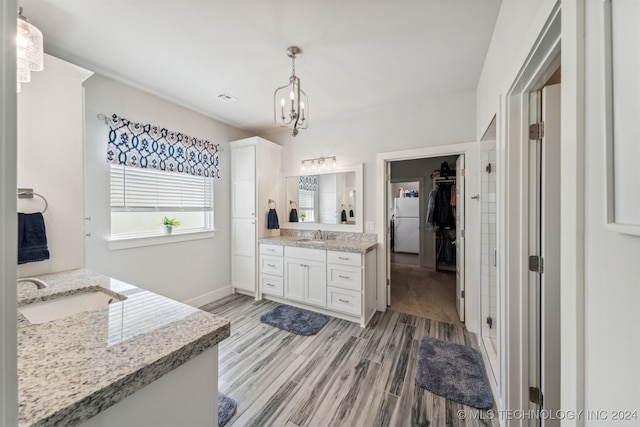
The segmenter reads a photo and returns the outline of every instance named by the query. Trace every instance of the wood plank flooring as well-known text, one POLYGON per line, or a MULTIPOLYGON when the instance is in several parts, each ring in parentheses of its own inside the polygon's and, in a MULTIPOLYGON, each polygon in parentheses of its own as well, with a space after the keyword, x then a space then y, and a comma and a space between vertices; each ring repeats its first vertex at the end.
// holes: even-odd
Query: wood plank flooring
POLYGON ((233 295, 201 308, 231 320, 231 336, 219 345, 219 390, 237 401, 237 412, 225 426, 230 427, 251 426, 316 427, 433 426, 498 426, 497 420, 490 420, 487 411, 481 411, 445 399, 417 386, 414 380, 415 368, 419 339, 426 335, 477 348, 475 340, 463 327, 391 311, 376 314, 366 329, 348 321, 332 318, 318 334, 306 337, 293 334, 262 324, 259 317, 279 304, 269 301, 258 301, 242 295, 233 295), (458 416, 462 410, 466 418, 458 416))

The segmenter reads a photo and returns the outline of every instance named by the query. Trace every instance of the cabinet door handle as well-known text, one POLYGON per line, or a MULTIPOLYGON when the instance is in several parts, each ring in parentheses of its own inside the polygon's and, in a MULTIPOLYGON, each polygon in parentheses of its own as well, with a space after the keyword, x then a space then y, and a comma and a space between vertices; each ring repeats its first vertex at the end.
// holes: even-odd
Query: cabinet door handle
POLYGON ((275 249, 271 248, 268 248, 267 251, 271 252, 275 252, 275 249))
POLYGON ((270 283, 266 283, 266 285, 271 287, 275 287, 276 286, 270 283))
POLYGON ((339 278, 345 279, 349 279, 350 277, 351 276, 338 275, 339 278))
POLYGON ((304 264, 300 264, 300 267, 308 267, 308 265, 304 264))
POLYGON ((343 260, 348 260, 351 258, 347 257, 340 257, 339 255, 338 259, 343 260))
POLYGON ((267 264, 268 268, 269 267, 275 268, 277 266, 273 264, 267 264))
POLYGON ((339 301, 344 303, 348 303, 350 302, 349 300, 345 300, 340 298, 338 298, 339 301))

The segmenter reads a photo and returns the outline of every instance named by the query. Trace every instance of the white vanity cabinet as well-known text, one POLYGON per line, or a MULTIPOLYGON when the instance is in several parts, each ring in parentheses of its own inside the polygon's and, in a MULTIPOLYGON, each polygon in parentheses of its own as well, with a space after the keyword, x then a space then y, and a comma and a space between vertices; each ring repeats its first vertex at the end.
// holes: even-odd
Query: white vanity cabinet
POLYGON ((370 250, 365 254, 358 252, 346 252, 335 250, 260 243, 260 293, 266 298, 360 323, 364 327, 376 311, 375 289, 376 285, 376 249, 370 250))
POLYGON ((294 247, 284 247, 285 257, 284 297, 288 299, 294 300, 321 307, 326 307, 327 300, 326 285, 326 251, 324 250, 294 247))
MULTIPOLYGON (((269 208, 269 200, 280 201, 279 175, 281 146, 258 137, 253 137, 246 139, 230 142, 231 152, 231 239, 232 283, 234 291, 257 297, 258 275, 256 271, 257 247, 257 239, 279 235, 279 230, 267 230, 267 215, 269 208)), ((279 211, 280 219, 284 211, 279 211)))

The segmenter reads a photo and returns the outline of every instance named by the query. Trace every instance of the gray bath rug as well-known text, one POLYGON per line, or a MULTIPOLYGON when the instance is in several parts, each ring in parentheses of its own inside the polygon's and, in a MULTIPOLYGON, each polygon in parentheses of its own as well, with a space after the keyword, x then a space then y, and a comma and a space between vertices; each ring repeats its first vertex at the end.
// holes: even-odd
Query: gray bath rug
POLYGON ((232 399, 225 395, 219 392, 218 397, 218 427, 224 426, 234 414, 236 410, 237 406, 236 402, 232 399))
POLYGON ((264 314, 260 318, 261 322, 280 329, 300 335, 312 335, 321 330, 328 320, 328 316, 295 307, 284 305, 280 305, 272 310, 264 314))
POLYGON ((436 394, 459 403, 481 409, 490 409, 493 404, 492 395, 485 374, 480 354, 473 348, 463 345, 456 344, 429 337, 425 337, 420 340, 416 368, 416 383, 422 387, 436 394))

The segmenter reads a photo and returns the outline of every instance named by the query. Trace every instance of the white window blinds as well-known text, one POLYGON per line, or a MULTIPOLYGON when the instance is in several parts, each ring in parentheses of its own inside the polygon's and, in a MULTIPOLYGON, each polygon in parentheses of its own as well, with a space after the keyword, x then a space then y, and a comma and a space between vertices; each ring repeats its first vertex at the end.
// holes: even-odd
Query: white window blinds
POLYGON ((181 173, 164 172, 150 169, 144 169, 112 164, 110 168, 111 196, 111 211, 213 211, 213 179, 181 173))

